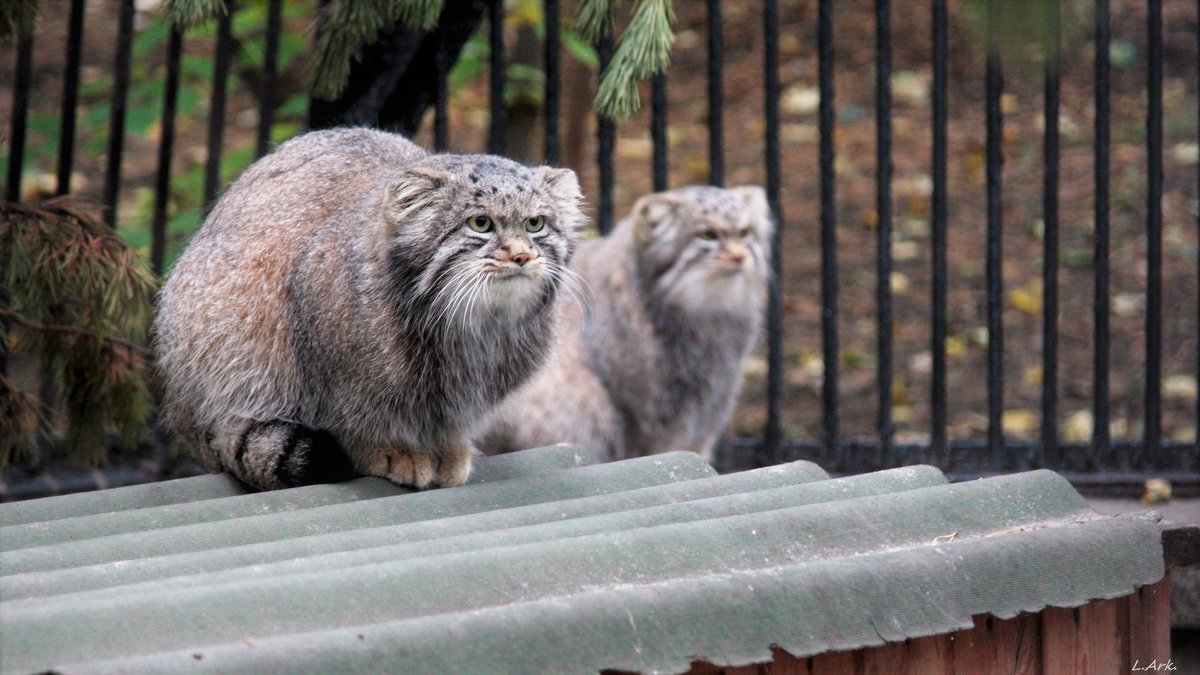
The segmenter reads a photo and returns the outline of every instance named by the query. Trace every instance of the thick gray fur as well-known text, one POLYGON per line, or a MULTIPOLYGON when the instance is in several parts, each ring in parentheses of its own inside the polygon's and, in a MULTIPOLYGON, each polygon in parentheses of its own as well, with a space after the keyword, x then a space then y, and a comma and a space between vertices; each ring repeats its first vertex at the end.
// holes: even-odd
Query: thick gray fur
POLYGON ((379 476, 414 486, 459 484, 466 479, 474 450, 467 439, 488 410, 533 373, 548 355, 554 308, 584 219, 577 177, 567 169, 530 168, 490 155, 431 155, 399 135, 369 129, 350 128, 309 133, 290 140, 249 168, 224 194, 176 264, 160 298, 156 340, 167 421, 191 443, 199 460, 211 471, 227 470, 262 490, 343 478, 347 457, 353 473, 379 476), (495 225, 490 233, 472 232, 466 222, 476 215, 489 215, 495 225), (529 218, 546 217, 541 232, 527 232, 529 218))
POLYGON ((560 303, 559 340, 549 363, 534 379, 508 397, 495 412, 478 445, 486 452, 502 452, 560 442, 572 442, 614 459, 680 450, 698 451, 707 461, 726 426, 740 385, 743 362, 758 338, 766 300, 773 223, 763 189, 751 186, 735 188, 689 187, 643 197, 608 237, 584 244, 572 267, 590 286, 586 298, 560 303))

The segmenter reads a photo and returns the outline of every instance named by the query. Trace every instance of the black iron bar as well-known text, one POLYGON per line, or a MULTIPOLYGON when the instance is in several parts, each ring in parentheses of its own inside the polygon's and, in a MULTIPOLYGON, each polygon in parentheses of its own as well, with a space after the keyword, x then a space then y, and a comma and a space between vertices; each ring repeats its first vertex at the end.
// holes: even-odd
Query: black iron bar
POLYGON ((834 53, 832 18, 832 0, 820 0, 818 12, 818 70, 820 98, 819 109, 819 161, 821 213, 822 321, 822 348, 824 373, 822 387, 823 419, 823 442, 827 454, 837 450, 839 436, 838 398, 837 394, 839 357, 837 319, 838 274, 837 264, 835 180, 834 53))
POLYGON ((987 6, 986 119, 987 243, 986 268, 987 323, 988 333, 987 357, 988 419, 988 446, 994 469, 1002 469, 1004 440, 1002 424, 1003 404, 1003 299, 1002 254, 1003 229, 1002 224, 1003 122, 1001 99, 1004 84, 999 47, 1000 0, 988 0, 987 6))
MULTIPOLYGON (((615 147, 615 123, 609 118, 599 114, 597 124, 597 163, 600 183, 598 217, 597 226, 601 234, 609 234, 613 225, 613 193, 614 177, 613 158, 615 147)), ((611 33, 601 37, 597 45, 600 69, 600 77, 603 78, 611 62, 614 49, 614 40, 611 33)))
POLYGON ((1109 429, 1109 179, 1110 153, 1110 69, 1109 54, 1110 32, 1108 0, 1096 0, 1094 24, 1095 55, 1094 60, 1094 240, 1093 263, 1094 281, 1093 304, 1093 426, 1092 443, 1094 450, 1094 460, 1100 465, 1126 468, 1130 466, 1128 454, 1119 452, 1114 464, 1109 429))
POLYGON ((504 97, 504 88, 506 77, 506 70, 504 47, 504 0, 487 0, 489 27, 489 100, 490 123, 488 139, 488 153, 501 155, 505 154, 506 107, 504 97))
POLYGON ((774 217, 775 229, 771 244, 771 279, 769 290, 767 316, 768 365, 767 382, 767 421, 761 450, 754 464, 761 466, 783 463, 781 414, 783 393, 782 306, 782 231, 784 223, 781 201, 779 37, 777 0, 763 0, 764 58, 765 171, 767 197, 774 217))
POLYGON ((722 70, 723 61, 722 44, 723 27, 720 0, 707 0, 707 46, 708 52, 707 75, 709 149, 709 184, 720 186, 724 184, 723 119, 723 93, 722 70))
POLYGON ((223 143, 223 134, 225 121, 226 87, 231 58, 232 41, 231 36, 232 15, 234 11, 234 3, 228 2, 224 11, 218 13, 216 41, 214 51, 213 81, 210 102, 206 165, 203 198, 205 212, 212 207, 220 184, 220 171, 223 143))
POLYGON ((257 135, 256 155, 260 157, 266 154, 270 145, 271 128, 273 123, 277 77, 277 61, 279 41, 282 28, 282 0, 270 0, 268 4, 267 24, 264 39, 264 53, 263 78, 259 95, 259 115, 257 135))
POLYGON ((69 193, 73 163, 80 66, 83 36, 84 0, 72 0, 70 9, 66 50, 66 59, 63 75, 63 89, 60 118, 61 122, 58 152, 56 194, 63 195, 69 193))
POLYGON ((1161 0, 1148 0, 1147 27, 1147 92, 1148 102, 1146 127, 1147 173, 1147 280, 1145 325, 1146 341, 1145 347, 1146 371, 1143 456, 1136 466, 1147 468, 1159 468, 1161 459, 1162 427, 1161 394, 1162 370, 1162 255, 1163 137, 1163 52, 1161 0))
POLYGON ((1058 336, 1059 172, 1060 60, 1060 9, 1057 2, 1047 2, 1046 7, 1046 26, 1042 42, 1044 66, 1043 210, 1043 324, 1041 440, 1035 462, 1037 466, 1057 467, 1060 460, 1058 448, 1057 348, 1058 336))
POLYGON ((117 222, 122 160, 125 130, 125 120, 130 78, 131 53, 133 37, 134 0, 122 0, 120 7, 116 53, 114 65, 114 82, 111 103, 105 190, 105 220, 111 227, 115 227, 117 222))
POLYGON ((169 217, 171 162, 174 147, 175 127, 182 48, 182 34, 178 29, 172 28, 168 41, 161 131, 155 187, 155 201, 152 224, 151 251, 151 268, 157 276, 163 275, 167 234, 167 222, 169 217))
POLYGON ((449 122, 448 118, 449 102, 447 77, 450 66, 448 62, 450 57, 446 52, 444 40, 440 38, 435 59, 434 140, 435 151, 442 152, 448 150, 449 140, 449 122))
MULTIPOLYGON (((27 117, 31 84, 33 48, 33 26, 21 27, 22 32, 18 37, 14 79, 12 114, 10 122, 8 167, 5 198, 9 202, 18 202, 21 197, 21 183, 24 155, 27 117)), ((0 258, 7 269, 10 260, 13 234, 11 228, 5 237, 0 240, 0 258)), ((0 340, 0 375, 8 375, 8 339, 0 340)), ((0 320, 0 328, 7 338, 10 326, 8 319, 0 320)), ((9 299, 0 284, 0 304, 8 305, 9 299)))
MULTIPOLYGON (((1193 468, 1200 469, 1200 395, 1196 396, 1193 426, 1196 430, 1194 442, 1193 468)), ((1196 297, 1196 331, 1200 334, 1200 256, 1197 256, 1196 274, 1198 291, 1196 297)), ((1196 21, 1197 52, 1196 73, 1197 92, 1200 92, 1200 21, 1196 21)), ((1195 366, 1196 378, 1200 382, 1200 341, 1195 341, 1196 361, 1195 366)), ((1198 127, 1200 127, 1200 96, 1197 100, 1197 115, 1198 127)), ((1200 213, 1197 217, 1197 228, 1198 240, 1200 240, 1200 213)), ((1198 173, 1197 194, 1197 199, 1200 199, 1200 173, 1198 173)), ((1200 15, 1200 0, 1197 1, 1197 14, 1200 15)))
POLYGON ((947 416, 946 344, 947 330, 947 243, 948 202, 947 197, 947 22, 946 0, 933 0, 932 17, 933 65, 932 116, 932 221, 931 225, 932 247, 931 349, 932 357, 931 392, 931 460, 939 467, 949 470, 951 459, 947 436, 948 421, 947 416))
POLYGON ((893 466, 894 426, 892 416, 893 364, 892 341, 892 298, 890 282, 892 270, 891 245, 892 217, 892 194, 891 189, 893 169, 892 159, 891 112, 891 49, 890 0, 876 0, 876 217, 876 307, 877 341, 877 420, 876 427, 881 451, 880 466, 893 466))
POLYGON ((652 167, 654 191, 659 192, 667 190, 669 186, 668 168, 667 108, 666 75, 664 71, 658 71, 652 76, 651 93, 651 131, 653 151, 652 167))
POLYGON ((560 55, 560 29, 559 0, 544 0, 544 27, 545 31, 543 64, 545 77, 544 88, 544 106, 543 115, 545 128, 544 149, 545 162, 549 165, 557 165, 560 160, 560 90, 561 78, 560 55))
POLYGON ((10 122, 8 167, 6 186, 6 201, 17 202, 21 197, 21 182, 23 169, 32 67, 33 45, 33 32, 31 27, 29 32, 18 37, 15 70, 12 115, 10 122))

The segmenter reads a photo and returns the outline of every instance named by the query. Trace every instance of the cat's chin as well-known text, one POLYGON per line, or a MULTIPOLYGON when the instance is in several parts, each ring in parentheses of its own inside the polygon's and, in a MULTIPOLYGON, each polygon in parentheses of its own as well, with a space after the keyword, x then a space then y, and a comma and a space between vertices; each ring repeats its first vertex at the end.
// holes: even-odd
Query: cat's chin
POLYGON ((512 320, 524 318, 538 306, 543 292, 543 280, 540 274, 533 272, 521 272, 498 276, 489 280, 486 307, 490 314, 496 318, 512 320))

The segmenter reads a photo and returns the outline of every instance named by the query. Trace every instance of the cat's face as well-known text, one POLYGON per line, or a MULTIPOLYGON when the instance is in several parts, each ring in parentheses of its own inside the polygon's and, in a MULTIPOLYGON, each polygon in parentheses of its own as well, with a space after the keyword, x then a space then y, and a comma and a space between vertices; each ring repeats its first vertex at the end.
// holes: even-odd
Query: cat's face
POLYGON ((662 301, 691 313, 758 310, 764 300, 769 272, 770 239, 773 227, 764 191, 757 186, 735 188, 691 187, 645 196, 635 205, 633 216, 640 249, 639 266, 654 295, 662 301))
POLYGON ((404 276, 410 292, 427 300, 432 320, 476 327, 494 321, 518 320, 552 304, 568 274, 566 269, 577 243, 577 232, 586 220, 579 208, 582 198, 576 177, 570 170, 544 167, 531 169, 496 156, 429 156, 419 167, 407 170, 390 186, 385 211, 390 222, 388 232, 393 272, 404 276))

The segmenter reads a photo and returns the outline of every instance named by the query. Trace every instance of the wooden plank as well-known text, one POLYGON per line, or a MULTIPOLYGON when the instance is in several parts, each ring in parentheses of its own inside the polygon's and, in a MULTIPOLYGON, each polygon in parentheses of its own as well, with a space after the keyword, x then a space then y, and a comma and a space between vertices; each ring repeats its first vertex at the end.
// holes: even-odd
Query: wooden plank
POLYGON ((1084 673, 1099 675, 1127 673, 1131 664, 1122 663, 1122 653, 1127 651, 1128 632, 1121 633, 1117 611, 1128 604, 1125 598, 1096 601, 1075 609, 1047 608, 1042 615, 1042 664, 1044 673, 1084 673))
POLYGON ((919 672, 913 670, 908 662, 909 646, 905 641, 886 644, 878 647, 861 650, 863 654, 863 675, 889 675, 897 673, 919 672))
POLYGON ((909 672, 925 675, 949 675, 953 672, 952 667, 952 660, 953 642, 950 634, 944 634, 915 639, 911 640, 908 644, 906 658, 906 662, 909 672))
POLYGON ((1020 675, 1033 675, 1039 672, 1041 647, 1040 640, 1040 622, 1037 614, 1021 614, 1011 619, 1002 619, 985 615, 974 616, 975 628, 953 633, 951 662, 954 673, 1000 673, 1020 675))
POLYGON ((827 652, 812 658, 812 668, 810 672, 814 675, 858 675, 863 673, 863 650, 855 651, 827 652))
POLYGON ((1159 582, 1141 588, 1135 593, 1129 596, 1126 603, 1129 647, 1128 652, 1128 667, 1144 668, 1167 663, 1170 659, 1169 597, 1170 583, 1169 573, 1159 582))

